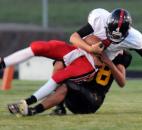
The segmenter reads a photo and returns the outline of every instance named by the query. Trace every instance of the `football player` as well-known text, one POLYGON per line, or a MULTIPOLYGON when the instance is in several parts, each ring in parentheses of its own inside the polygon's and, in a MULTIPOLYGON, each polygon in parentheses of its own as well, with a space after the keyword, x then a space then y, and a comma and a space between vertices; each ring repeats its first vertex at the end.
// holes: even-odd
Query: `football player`
POLYGON ((102 41, 108 45, 108 46, 105 50, 106 53, 111 60, 112 60, 118 55, 118 51, 124 49, 129 49, 136 50, 142 57, 142 34, 137 30, 132 27, 132 20, 130 15, 128 11, 122 8, 114 9, 111 13, 104 9, 100 8, 99 8, 91 11, 88 17, 88 23, 78 31, 73 33, 70 38, 70 42, 79 47, 89 52, 93 52, 95 50, 91 47, 93 46, 88 45, 82 38, 90 34, 92 34, 96 36, 102 40, 102 41))
MULTIPOLYGON (((97 111, 103 103, 105 98, 105 96, 109 89, 113 81, 114 78, 121 88, 125 85, 125 68, 127 68, 131 61, 131 55, 127 52, 122 53, 124 54, 119 54, 113 61, 113 62, 108 59, 106 55, 102 55, 101 59, 105 64, 101 67, 97 73, 89 83, 89 81, 79 85, 74 83, 69 80, 65 82, 65 84, 60 87, 58 87, 56 91, 52 94, 50 95, 39 104, 34 107, 29 107, 26 105, 22 105, 17 103, 15 104, 9 104, 8 107, 9 111, 14 114, 20 113, 20 114, 28 116, 30 115, 34 115, 42 112, 58 104, 64 100, 65 103, 68 109, 72 112, 77 114, 78 113, 82 114, 93 113, 97 111)), ((57 62, 56 61, 55 66, 56 71, 60 70, 62 68, 62 64, 61 62, 57 62)), ((57 113, 63 114, 64 113, 65 115, 65 108, 61 106, 57 113)), ((24 101, 28 102, 29 98, 28 98, 24 101)))
MULTIPOLYGON (((53 40, 49 40, 51 41, 35 41, 30 44, 30 46, 24 49, 18 51, 2 59, 1 60, 0 64, 0 68, 4 68, 8 66, 17 64, 35 56, 42 56, 47 58, 51 58, 57 60, 61 60, 65 63, 65 68, 62 69, 53 74, 51 78, 37 91, 31 96, 27 102, 28 105, 36 102, 42 99, 47 96, 55 90, 58 86, 61 83, 68 79, 69 79, 79 84, 82 82, 86 82, 92 78, 96 73, 98 69, 97 68, 98 58, 95 58, 93 54, 87 52, 79 48, 73 47, 75 46, 70 45, 63 41, 53 40)), ((101 47, 99 45, 103 43, 97 43, 96 45, 98 49, 97 48, 97 53, 101 53, 105 46, 101 47)))

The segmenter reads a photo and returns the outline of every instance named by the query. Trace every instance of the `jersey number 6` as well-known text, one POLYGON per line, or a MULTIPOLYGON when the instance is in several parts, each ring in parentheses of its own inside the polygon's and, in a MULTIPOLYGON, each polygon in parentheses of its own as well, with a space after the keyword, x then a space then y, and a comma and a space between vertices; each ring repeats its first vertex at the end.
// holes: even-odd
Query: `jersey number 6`
POLYGON ((96 78, 96 82, 101 85, 104 86, 106 86, 108 83, 110 79, 111 74, 111 70, 109 69, 104 69, 106 68, 105 65, 99 70, 99 72, 97 74, 96 78))

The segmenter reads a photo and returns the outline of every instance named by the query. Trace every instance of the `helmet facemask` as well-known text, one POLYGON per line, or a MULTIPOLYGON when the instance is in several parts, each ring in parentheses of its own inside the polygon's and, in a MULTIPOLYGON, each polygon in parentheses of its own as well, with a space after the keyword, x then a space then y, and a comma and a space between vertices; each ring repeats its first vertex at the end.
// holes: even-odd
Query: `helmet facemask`
POLYGON ((128 31, 130 27, 131 23, 131 18, 127 11, 126 11, 122 9, 117 9, 113 11, 109 17, 107 23, 106 30, 106 34, 107 38, 111 40, 114 44, 117 44, 124 40, 127 36, 128 35, 128 31))

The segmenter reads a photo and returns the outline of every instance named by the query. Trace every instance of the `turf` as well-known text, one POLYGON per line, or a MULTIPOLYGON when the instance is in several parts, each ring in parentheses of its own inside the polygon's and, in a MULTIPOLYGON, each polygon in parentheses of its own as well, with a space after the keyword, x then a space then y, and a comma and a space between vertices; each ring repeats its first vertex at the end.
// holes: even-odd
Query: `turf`
POLYGON ((0 104, 1 102, 0 111, 0 130, 128 130, 126 129, 133 130, 141 130, 142 128, 142 94, 142 87, 141 85, 142 81, 140 80, 128 80, 125 88, 122 89, 118 88, 116 84, 114 83, 111 89, 106 98, 105 102, 99 111, 95 114, 78 115, 74 115, 71 113, 69 111, 67 116, 50 116, 49 114, 51 110, 49 110, 41 114, 31 117, 22 117, 18 118, 12 115, 7 111, 6 106, 9 103, 17 101, 20 99, 24 98, 29 95, 34 91, 41 85, 45 82, 43 81, 24 81, 14 80, 12 89, 8 91, 0 91, 0 104))

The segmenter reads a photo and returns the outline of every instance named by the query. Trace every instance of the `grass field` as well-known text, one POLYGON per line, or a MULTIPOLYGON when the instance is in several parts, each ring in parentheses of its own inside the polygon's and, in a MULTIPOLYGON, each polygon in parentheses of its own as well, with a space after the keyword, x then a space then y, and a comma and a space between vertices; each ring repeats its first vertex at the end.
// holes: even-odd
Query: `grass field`
POLYGON ((7 104, 18 100, 24 98, 29 95, 41 85, 45 82, 43 81, 24 81, 14 80, 12 89, 8 91, 0 91, 0 104, 1 102, 0 111, 0 130, 141 130, 142 128, 142 85, 141 87, 142 81, 140 80, 128 80, 125 88, 121 89, 117 87, 115 83, 113 85, 107 97, 105 102, 101 108, 96 114, 82 115, 74 115, 71 113, 69 111, 67 116, 52 116, 48 115, 50 111, 50 110, 47 111, 41 114, 31 117, 22 117, 18 118, 8 113, 6 106, 7 104))

